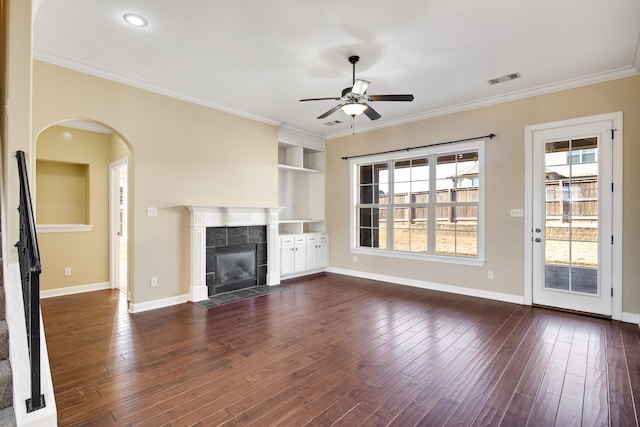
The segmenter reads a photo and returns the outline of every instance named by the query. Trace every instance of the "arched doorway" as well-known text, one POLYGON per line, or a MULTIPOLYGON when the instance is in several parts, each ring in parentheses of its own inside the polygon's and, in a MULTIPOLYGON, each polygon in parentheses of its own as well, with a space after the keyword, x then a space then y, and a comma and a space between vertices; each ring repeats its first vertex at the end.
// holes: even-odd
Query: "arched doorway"
POLYGON ((118 202, 127 207, 130 192, 128 188, 132 153, 129 145, 121 135, 104 124, 89 120, 71 120, 55 124, 43 130, 36 139, 35 152, 35 211, 43 270, 41 281, 42 297, 55 296, 102 289, 116 288, 128 291, 129 261, 128 241, 114 251, 114 234, 120 233, 128 238, 128 215, 125 208, 122 219, 119 210, 112 209, 110 184, 113 164, 120 165, 119 174, 124 179, 118 202))

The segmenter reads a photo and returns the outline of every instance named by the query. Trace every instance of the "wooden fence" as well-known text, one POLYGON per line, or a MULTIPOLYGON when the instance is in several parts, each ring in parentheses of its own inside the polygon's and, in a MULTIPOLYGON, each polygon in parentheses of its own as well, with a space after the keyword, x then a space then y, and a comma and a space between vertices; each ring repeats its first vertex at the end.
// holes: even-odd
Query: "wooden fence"
MULTIPOLYGON (((593 219, 597 218, 598 208, 598 181, 590 181, 574 182, 570 186, 562 182, 550 182, 546 184, 546 216, 550 219, 554 218, 567 222, 570 218, 593 219)), ((478 187, 472 187, 455 189, 441 190, 436 191, 436 203, 448 204, 443 206, 436 206, 436 220, 460 221, 477 220, 477 205, 454 205, 457 203, 478 202, 478 187)), ((394 204, 425 204, 425 206, 409 207, 396 207, 394 213, 394 221, 409 221, 413 222, 426 221, 427 217, 427 209, 426 204, 429 200, 429 191, 394 194, 394 204)), ((388 195, 379 195, 379 204, 386 204, 388 200, 388 195)), ((381 216, 379 220, 387 220, 381 216)))

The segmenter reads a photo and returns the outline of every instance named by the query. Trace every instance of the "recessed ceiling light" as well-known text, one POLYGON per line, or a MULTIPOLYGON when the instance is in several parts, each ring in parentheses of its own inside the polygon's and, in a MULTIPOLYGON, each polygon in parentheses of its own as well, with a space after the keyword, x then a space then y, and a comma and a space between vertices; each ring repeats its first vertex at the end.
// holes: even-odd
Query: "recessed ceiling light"
POLYGON ((136 14, 130 13, 126 13, 128 14, 123 15, 123 19, 128 23, 133 26, 138 27, 146 27, 148 24, 147 20, 141 16, 136 14))

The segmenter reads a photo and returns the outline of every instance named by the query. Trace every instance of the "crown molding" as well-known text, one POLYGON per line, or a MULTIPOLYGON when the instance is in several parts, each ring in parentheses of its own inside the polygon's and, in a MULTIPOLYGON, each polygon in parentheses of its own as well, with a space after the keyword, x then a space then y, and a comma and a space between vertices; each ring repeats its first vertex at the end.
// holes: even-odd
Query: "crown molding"
POLYGON ((296 128, 287 125, 283 125, 279 128, 278 141, 285 144, 302 145, 321 150, 324 150, 325 139, 324 135, 317 134, 296 128))
POLYGON ((109 80, 162 95, 231 114, 275 126, 281 126, 282 122, 267 118, 209 102, 197 97, 169 88, 157 85, 151 83, 116 71, 90 65, 85 63, 61 56, 34 49, 33 52, 33 59, 109 80))
MULTIPOLYGON (((518 91, 511 92, 501 95, 428 111, 428 112, 407 116, 394 120, 387 121, 379 124, 374 123, 356 128, 355 130, 357 134, 363 133, 384 128, 395 126, 466 111, 532 97, 566 90, 622 78, 634 76, 640 74, 637 68, 640 68, 640 63, 637 67, 625 67, 619 69, 555 83, 518 91)), ((353 134, 353 129, 327 135, 326 140, 339 138, 353 134)), ((640 54, 636 54, 636 62, 639 62, 640 54)))

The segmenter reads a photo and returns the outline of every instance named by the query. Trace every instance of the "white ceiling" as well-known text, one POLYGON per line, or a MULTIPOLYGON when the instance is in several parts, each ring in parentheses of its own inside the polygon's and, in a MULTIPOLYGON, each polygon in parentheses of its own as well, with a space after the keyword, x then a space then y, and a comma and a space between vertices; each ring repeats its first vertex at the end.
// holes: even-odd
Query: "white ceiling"
POLYGON ((297 102, 302 98, 339 96, 342 89, 351 85, 351 68, 347 56, 360 55, 355 77, 370 80, 368 94, 415 94, 414 102, 375 102, 371 104, 383 117, 373 123, 363 114, 354 119, 357 132, 466 108, 639 73, 640 0, 431 0, 363 1, 239 0, 227 1, 195 0, 36 0, 34 10, 34 58, 260 120, 333 137, 351 133, 351 118, 339 111, 321 121, 315 118, 335 105, 335 101, 297 102), (142 15, 150 22, 146 28, 133 28, 124 22, 121 15, 132 12, 142 15), (522 74, 520 79, 492 86, 486 80, 514 72, 522 74), (331 127, 323 124, 334 119, 344 123, 331 127))

